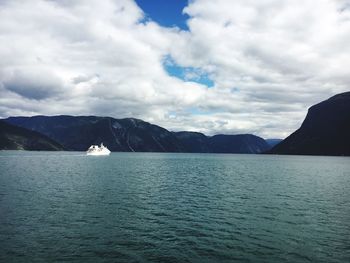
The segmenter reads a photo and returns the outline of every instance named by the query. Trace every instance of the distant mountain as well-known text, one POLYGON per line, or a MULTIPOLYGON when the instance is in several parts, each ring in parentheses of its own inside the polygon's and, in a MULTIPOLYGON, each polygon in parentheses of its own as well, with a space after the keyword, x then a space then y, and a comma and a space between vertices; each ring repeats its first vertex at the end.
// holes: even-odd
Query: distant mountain
POLYGON ((211 152, 216 153, 260 153, 266 151, 271 148, 268 145, 265 140, 257 136, 249 134, 243 134, 241 135, 216 135, 209 138, 209 145, 211 152))
POLYGON ((346 92, 332 97, 327 100, 313 106, 309 108, 306 118, 299 129, 293 133, 280 143, 271 149, 268 153, 281 154, 317 155, 341 155, 350 156, 350 92, 346 92))
POLYGON ((269 146, 265 141, 265 140, 257 136, 249 134, 235 135, 215 135, 211 137, 205 136, 204 134, 195 132, 178 132, 173 134, 177 135, 176 136, 182 143, 187 153, 188 152, 213 153, 258 153, 266 151, 271 148, 269 146))
POLYGON ((32 117, 11 117, 5 120, 9 123, 37 131, 57 141, 69 150, 85 151, 90 145, 104 143, 112 151, 128 151, 161 152, 179 152, 184 151, 179 142, 173 134, 165 129, 140 120, 131 118, 127 119, 115 119, 108 117, 82 116, 81 117, 67 116, 36 116, 32 117))
POLYGON ((45 150, 49 151, 64 150, 63 146, 54 141, 46 136, 34 131, 29 130, 16 126, 10 124, 0 120, 0 150, 45 150))
POLYGON ((176 137, 182 144, 184 148, 185 152, 196 153, 210 153, 211 149, 209 145, 209 137, 201 133, 195 132, 191 132, 184 131, 180 132, 173 132, 176 137))
POLYGON ((112 151, 162 152, 192 152, 207 153, 211 152, 218 153, 258 153, 268 150, 269 146, 262 138, 252 135, 218 135, 211 137, 205 136, 204 134, 193 132, 171 132, 163 128, 138 119, 131 118, 121 119, 116 119, 109 117, 83 116, 36 116, 32 117, 10 117, 5 120, 12 124, 42 133, 63 145, 66 149, 71 150, 85 151, 91 144, 98 144, 102 142, 112 151))
POLYGON ((265 140, 270 147, 271 148, 273 147, 282 141, 284 140, 282 139, 265 139, 265 140))

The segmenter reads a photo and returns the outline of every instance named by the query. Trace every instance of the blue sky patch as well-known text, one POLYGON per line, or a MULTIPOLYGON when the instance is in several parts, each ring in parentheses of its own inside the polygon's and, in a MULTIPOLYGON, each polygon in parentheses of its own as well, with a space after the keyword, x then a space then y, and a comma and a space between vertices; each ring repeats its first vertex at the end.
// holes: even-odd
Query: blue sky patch
POLYGON ((190 17, 186 14, 182 13, 183 9, 187 6, 188 2, 187 0, 135 0, 139 7, 143 10, 146 15, 146 21, 149 19, 155 21, 160 25, 166 27, 172 27, 176 26, 183 30, 188 30, 186 20, 190 17))
POLYGON ((163 64, 164 65, 164 69, 167 71, 170 76, 174 76, 184 81, 198 82, 197 83, 207 86, 209 88, 210 88, 214 86, 214 82, 210 78, 207 72, 206 72, 199 68, 189 67, 182 67, 176 64, 171 57, 166 57, 163 64))

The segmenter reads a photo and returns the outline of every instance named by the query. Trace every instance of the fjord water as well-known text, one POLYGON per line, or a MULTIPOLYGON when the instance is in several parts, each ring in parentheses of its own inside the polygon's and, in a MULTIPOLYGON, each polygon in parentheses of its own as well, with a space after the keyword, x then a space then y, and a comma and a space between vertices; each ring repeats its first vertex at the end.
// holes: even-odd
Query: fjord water
POLYGON ((345 157, 200 154, 126 153, 113 153, 109 156, 94 157, 74 152, 36 152, 2 151, 0 157, 0 262, 61 261, 90 262, 313 262, 350 262, 350 159, 345 157))

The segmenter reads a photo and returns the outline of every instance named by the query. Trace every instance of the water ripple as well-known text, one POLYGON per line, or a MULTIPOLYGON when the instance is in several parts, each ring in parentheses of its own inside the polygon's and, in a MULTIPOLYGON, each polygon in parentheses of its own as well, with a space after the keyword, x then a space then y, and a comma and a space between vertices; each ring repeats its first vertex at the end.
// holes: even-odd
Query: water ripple
POLYGON ((113 153, 107 158, 88 158, 80 153, 58 153, 0 152, 0 234, 0 262, 57 261, 86 262, 270 262, 349 262, 350 256, 350 182, 350 163, 348 158, 197 154, 113 153))

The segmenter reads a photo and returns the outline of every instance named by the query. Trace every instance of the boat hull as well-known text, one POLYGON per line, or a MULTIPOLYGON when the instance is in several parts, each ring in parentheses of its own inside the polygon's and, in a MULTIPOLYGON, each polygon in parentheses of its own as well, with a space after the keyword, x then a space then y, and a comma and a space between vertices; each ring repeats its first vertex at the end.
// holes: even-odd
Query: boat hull
POLYGON ((87 155, 92 156, 103 156, 110 155, 110 152, 106 152, 100 153, 102 152, 95 152, 91 153, 87 153, 87 155))

